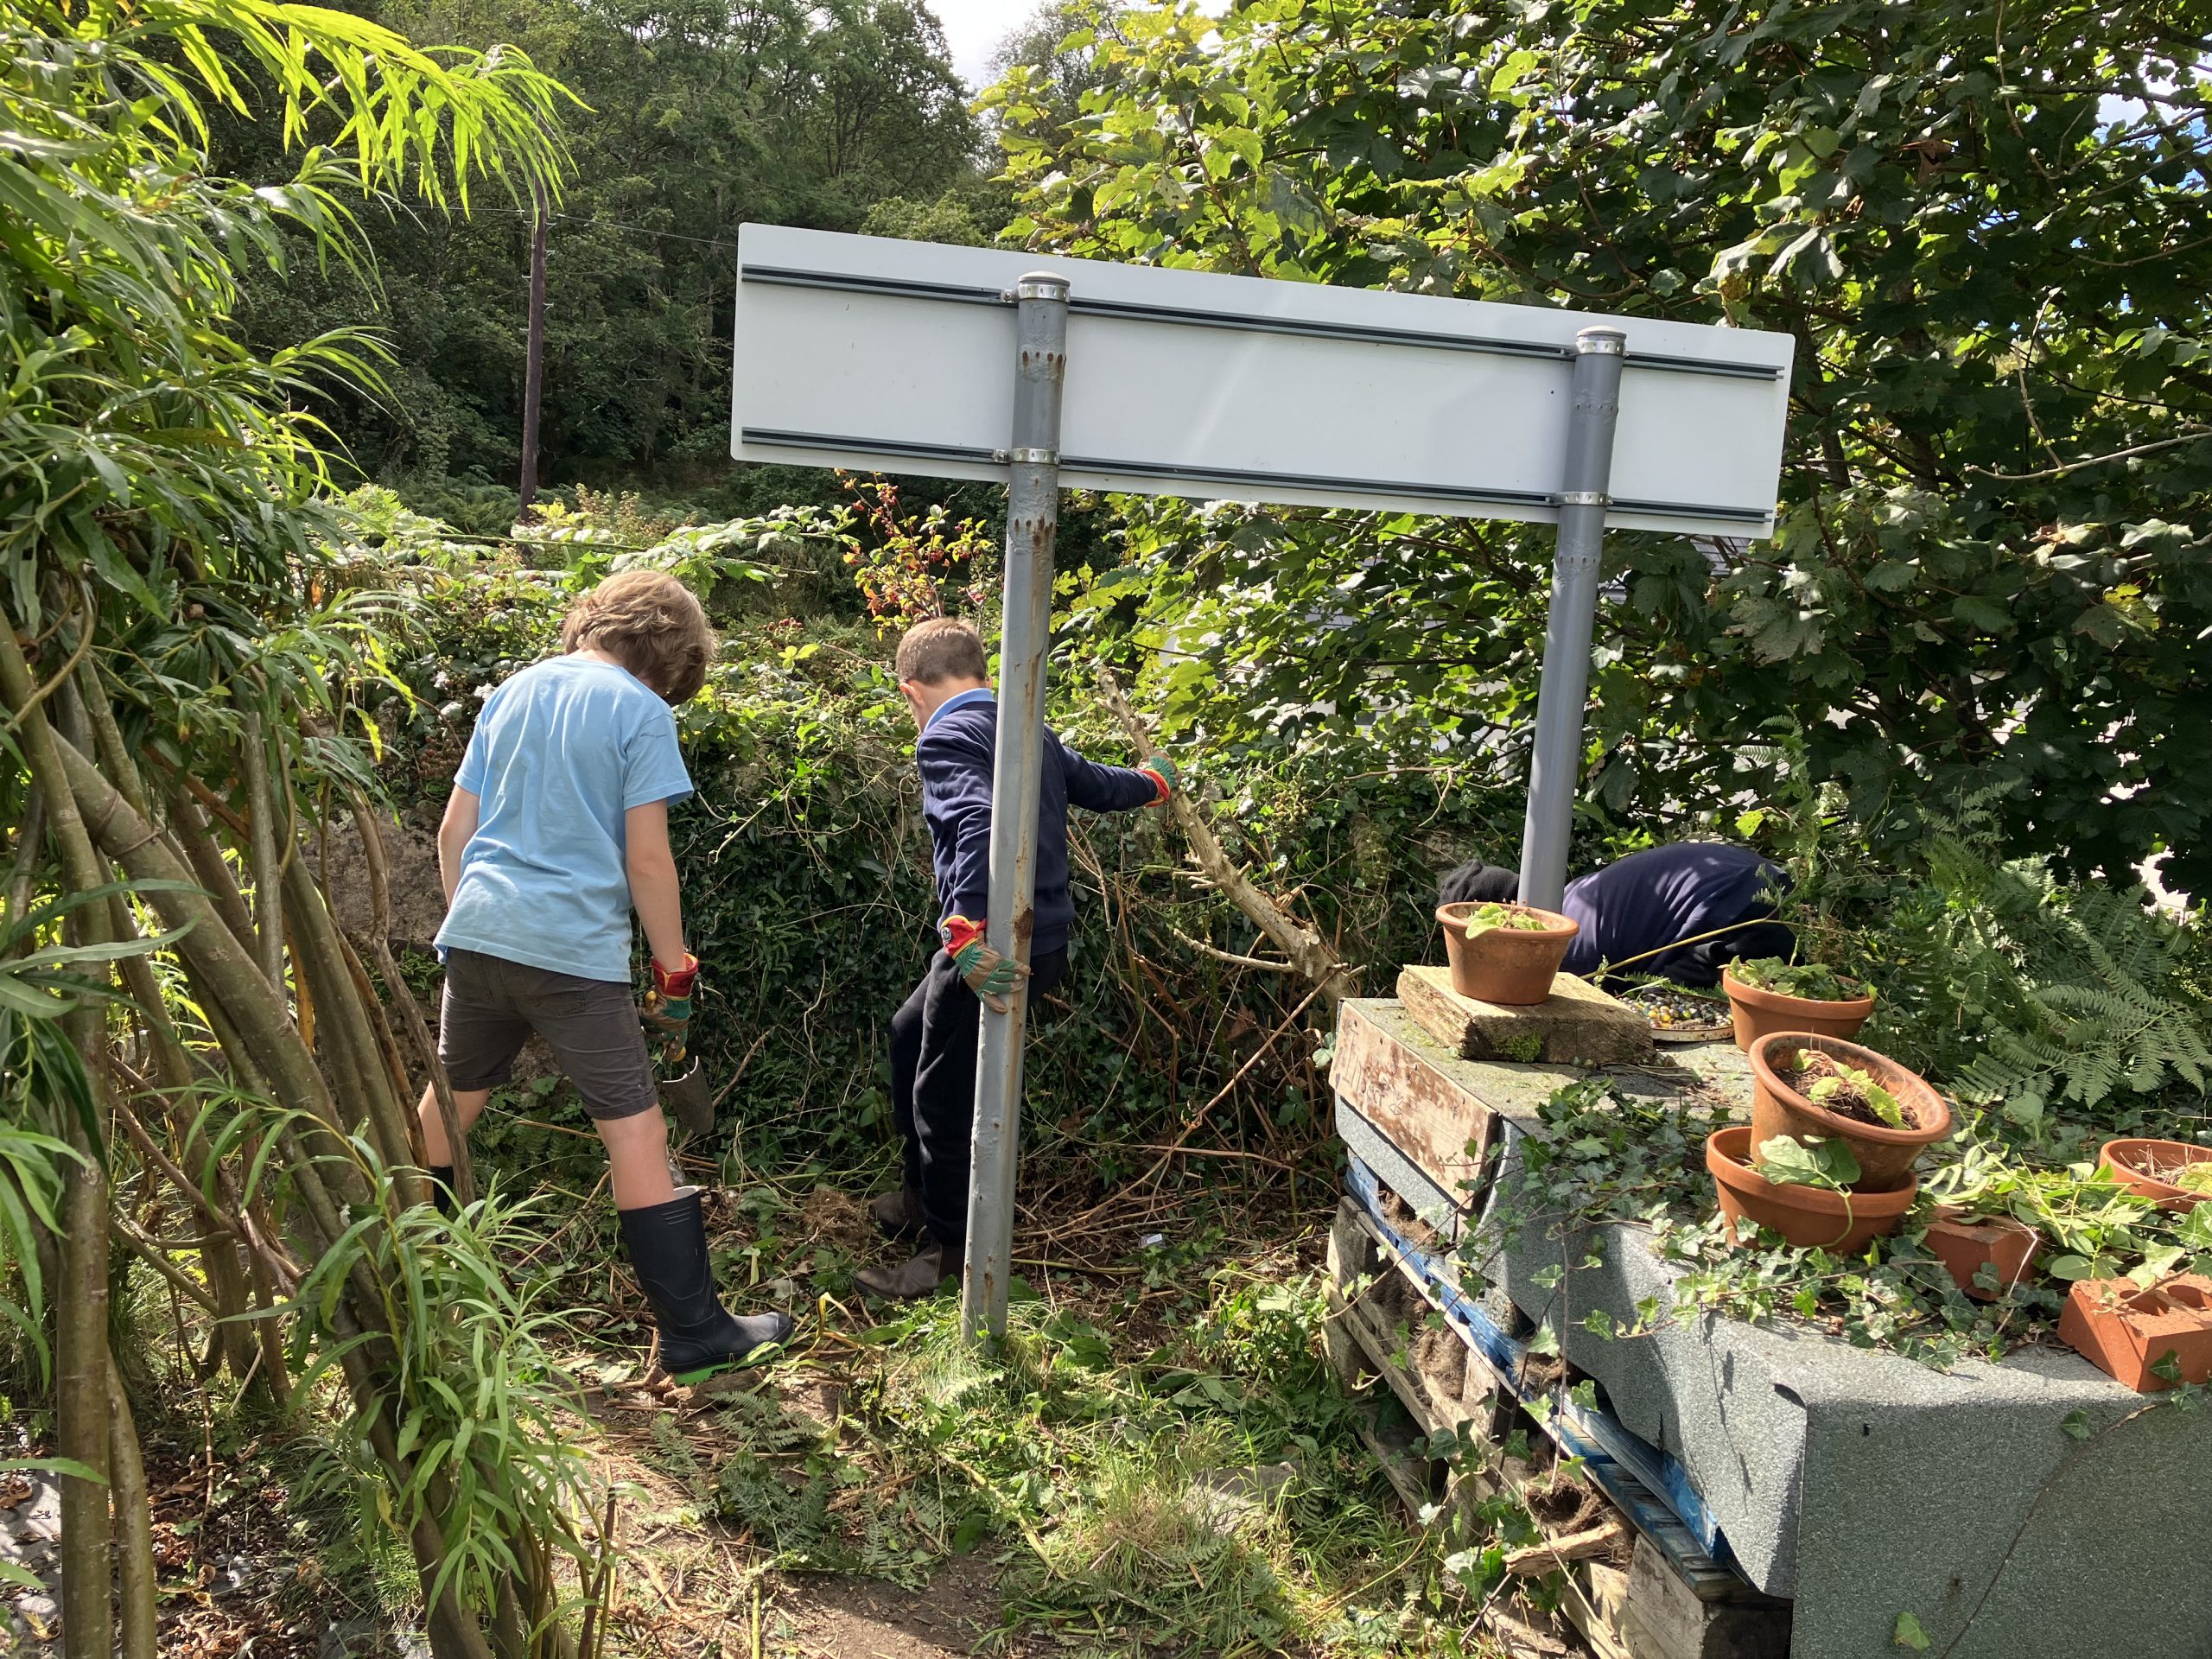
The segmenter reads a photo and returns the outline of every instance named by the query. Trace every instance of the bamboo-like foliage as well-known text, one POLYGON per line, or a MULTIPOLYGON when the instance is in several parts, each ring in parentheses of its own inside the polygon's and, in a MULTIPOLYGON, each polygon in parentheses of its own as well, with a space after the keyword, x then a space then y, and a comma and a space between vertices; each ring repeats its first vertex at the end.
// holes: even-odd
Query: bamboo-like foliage
POLYGON ((375 341, 341 333, 263 358, 226 332, 241 281, 306 247, 323 259, 362 260, 347 196, 384 191, 458 209, 486 181, 519 195, 558 183, 562 89, 515 53, 425 52, 356 16, 265 0, 0 1, 0 820, 9 827, 0 958, 0 1238, 17 1262, 23 1305, 6 1311, 52 1359, 63 1502, 63 1612, 68 1659, 153 1659, 155 1579, 137 1437, 108 1342, 109 1250, 126 1250, 207 1319, 208 1373, 224 1366, 289 1407, 342 1399, 390 1519, 412 1548, 440 1659, 535 1659, 566 1651, 553 1556, 585 1558, 580 1465, 559 1443, 560 1388, 539 1344, 548 1316, 515 1300, 496 1267, 503 1214, 488 1200, 451 1225, 428 1206, 411 1105, 435 1062, 415 1010, 391 1022, 368 965, 391 975, 383 940, 347 938, 317 876, 314 838, 334 817, 372 826, 369 759, 348 689, 380 671, 377 602, 340 594, 322 561, 327 454, 302 398, 321 380, 373 381, 375 341), (203 172, 210 112, 276 121, 298 163, 289 182, 257 188, 203 172))

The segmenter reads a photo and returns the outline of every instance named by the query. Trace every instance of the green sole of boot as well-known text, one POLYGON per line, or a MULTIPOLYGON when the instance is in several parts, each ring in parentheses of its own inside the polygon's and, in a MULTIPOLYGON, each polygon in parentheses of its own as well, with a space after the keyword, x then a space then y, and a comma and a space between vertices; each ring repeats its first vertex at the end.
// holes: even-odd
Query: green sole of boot
POLYGON ((705 1366, 671 1375, 671 1381, 681 1386, 693 1386, 712 1376, 756 1366, 772 1358, 782 1351, 784 1344, 779 1343, 762 1344, 743 1357, 718 1361, 705 1366))

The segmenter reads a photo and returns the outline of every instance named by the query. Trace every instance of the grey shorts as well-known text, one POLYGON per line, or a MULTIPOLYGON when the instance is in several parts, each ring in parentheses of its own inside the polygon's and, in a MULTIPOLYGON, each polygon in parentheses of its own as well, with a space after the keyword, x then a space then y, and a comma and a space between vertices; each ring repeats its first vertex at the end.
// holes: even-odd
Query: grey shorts
POLYGON ((441 1009, 439 1053, 454 1090, 479 1090, 509 1083, 515 1058, 533 1031, 543 1038, 576 1089, 588 1115, 595 1119, 620 1119, 658 1108, 658 1094, 639 1013, 627 983, 591 980, 457 948, 448 950, 441 1009))

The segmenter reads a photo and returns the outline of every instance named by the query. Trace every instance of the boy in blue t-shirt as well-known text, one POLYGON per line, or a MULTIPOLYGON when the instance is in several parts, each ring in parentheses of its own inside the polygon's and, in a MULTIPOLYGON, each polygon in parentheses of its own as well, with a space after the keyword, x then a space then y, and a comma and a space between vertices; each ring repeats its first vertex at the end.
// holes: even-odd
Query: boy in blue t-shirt
MULTIPOLYGON (((652 1022, 671 1036, 688 1023, 699 965, 685 947, 677 874, 668 838, 668 807, 694 792, 679 751, 672 709, 701 688, 715 639, 696 598, 666 574, 639 569, 614 575, 575 601, 563 625, 563 655, 531 665, 502 683, 486 702, 461 766, 437 839, 448 912, 436 938, 446 970, 438 1045, 465 1135, 532 1032, 544 1039, 575 1085, 607 1149, 623 1238, 659 1330, 659 1363, 677 1382, 692 1382, 789 1338, 792 1322, 781 1313, 734 1318, 721 1306, 714 1283, 697 1187, 673 1185, 656 1079, 631 986, 631 912, 634 908, 652 954, 652 1022)), ((418 1113, 434 1178, 450 1183, 452 1157, 434 1092, 426 1091, 418 1113)))

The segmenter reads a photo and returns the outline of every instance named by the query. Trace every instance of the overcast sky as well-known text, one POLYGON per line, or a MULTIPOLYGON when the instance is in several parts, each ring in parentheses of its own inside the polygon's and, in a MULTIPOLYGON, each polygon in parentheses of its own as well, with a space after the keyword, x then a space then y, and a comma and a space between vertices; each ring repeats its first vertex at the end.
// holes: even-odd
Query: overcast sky
POLYGON ((1035 10, 1031 0, 926 0, 942 23, 957 70, 974 91, 984 84, 986 65, 994 48, 1035 10))

